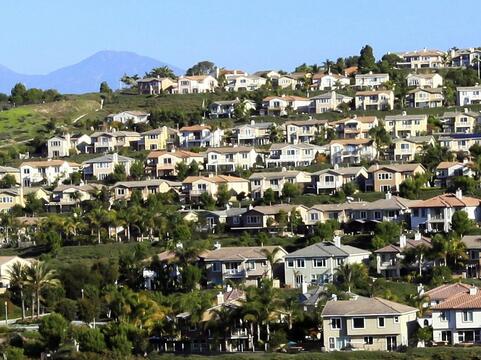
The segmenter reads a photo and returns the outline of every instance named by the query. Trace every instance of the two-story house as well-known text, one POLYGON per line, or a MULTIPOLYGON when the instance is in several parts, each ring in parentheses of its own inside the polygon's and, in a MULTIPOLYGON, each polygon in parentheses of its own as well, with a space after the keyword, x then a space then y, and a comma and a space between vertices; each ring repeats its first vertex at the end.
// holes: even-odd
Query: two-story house
POLYGON ((239 145, 256 146, 264 145, 270 143, 270 133, 272 128, 277 126, 276 124, 271 122, 256 122, 255 120, 251 120, 250 123, 239 125, 232 129, 232 135, 231 139, 232 143, 239 145))
POLYGON ((319 73, 312 75, 311 79, 312 79, 310 86, 311 90, 331 90, 345 87, 350 85, 350 79, 342 75, 336 74, 330 73, 319 73))
POLYGON ((411 204, 411 225, 412 229, 416 229, 425 230, 429 232, 436 231, 449 232, 451 228, 451 223, 452 217, 456 211, 465 211, 469 219, 477 221, 481 220, 481 213, 480 200, 476 198, 464 196, 461 190, 457 190, 455 194, 448 193, 425 200, 418 200, 411 204))
POLYGON ((363 158, 368 161, 372 161, 376 158, 377 152, 376 146, 374 140, 367 138, 361 139, 342 139, 332 140, 329 145, 330 151, 331 163, 332 165, 351 164, 359 164, 363 158))
POLYGON ((435 144, 435 140, 433 136, 429 135, 430 136, 414 136, 406 138, 397 138, 392 140, 392 160, 397 161, 410 162, 415 160, 416 155, 421 153, 423 151, 424 147, 429 145, 434 146, 435 144))
POLYGON ((353 116, 332 122, 328 125, 334 128, 337 134, 338 138, 345 139, 360 139, 369 138, 369 130, 379 125, 378 117, 374 116, 361 116, 353 115, 353 116))
POLYGON ((462 111, 455 111, 445 112, 440 119, 442 123, 443 132, 448 133, 471 133, 475 132, 475 127, 481 123, 481 113, 470 110, 466 108, 462 111))
POLYGON ((311 174, 312 184, 318 194, 325 192, 331 193, 332 192, 337 191, 342 188, 342 186, 348 183, 354 183, 361 189, 365 189, 365 182, 368 177, 368 172, 363 166, 355 167, 357 166, 349 167, 339 167, 337 166, 333 169, 325 169, 311 174))
POLYGON ((148 77, 140 79, 136 81, 139 94, 150 95, 158 95, 164 93, 170 93, 174 90, 172 89, 177 86, 177 82, 171 78, 163 77, 148 77))
POLYGON ((417 163, 412 164, 408 163, 409 164, 402 164, 382 165, 376 164, 369 167, 368 172, 369 176, 366 182, 366 191, 387 192, 391 192, 398 193, 402 182, 417 175, 422 175, 426 173, 425 169, 421 164, 417 163))
POLYGON ((210 75, 196 75, 194 76, 182 76, 177 79, 177 85, 176 92, 179 94, 204 93, 208 93, 213 92, 218 86, 218 80, 214 77, 210 75))
POLYGON ((206 160, 206 170, 217 173, 220 172, 234 172, 239 168, 245 170, 255 167, 256 163, 258 162, 262 163, 262 155, 252 147, 242 146, 235 146, 231 147, 224 147, 210 148, 205 152, 206 160))
POLYGON ((469 163, 454 162, 450 162, 446 161, 438 164, 435 171, 435 179, 434 186, 441 187, 445 188, 450 186, 454 178, 460 176, 467 176, 471 177, 474 173, 469 163))
POLYGON ((293 167, 306 166, 312 164, 318 154, 326 153, 325 147, 304 143, 295 144, 281 143, 272 144, 269 150, 269 154, 265 161, 266 167, 280 167, 295 166, 293 167))
POLYGON ((209 106, 209 114, 210 118, 230 118, 234 116, 236 107, 239 107, 243 109, 244 114, 250 114, 251 112, 256 110, 256 105, 254 101, 245 99, 241 101, 238 98, 233 100, 216 101, 212 102, 209 106))
POLYGON ((203 169, 204 156, 201 154, 173 148, 169 151, 153 151, 148 154, 147 159, 147 167, 153 177, 177 176, 177 166, 180 162, 188 166, 195 161, 199 165, 199 169, 203 169))
POLYGON ((387 115, 384 122, 385 128, 393 137, 398 138, 403 138, 424 135, 427 131, 427 123, 428 115, 409 115, 405 112, 401 112, 403 113, 399 115, 387 115))
POLYGON ((227 91, 233 92, 244 91, 255 91, 259 89, 266 84, 267 80, 266 78, 255 75, 246 75, 240 74, 238 75, 233 75, 226 77, 226 84, 223 88, 227 91))
POLYGON ((402 52, 396 53, 403 60, 399 62, 398 61, 397 66, 401 68, 419 69, 422 68, 441 68, 445 66, 444 56, 447 54, 443 51, 432 49, 425 49, 402 52))
POLYGON ((42 184, 51 185, 57 182, 61 182, 69 178, 72 173, 80 171, 81 165, 63 160, 48 160, 46 161, 29 161, 23 162, 20 166, 20 174, 22 187, 23 186, 29 187, 35 184, 42 184))
POLYGON ((116 151, 122 148, 132 148, 136 149, 139 141, 141 137, 139 133, 130 131, 114 131, 112 132, 94 132, 91 136, 91 141, 94 153, 101 152, 107 152, 116 151))
POLYGON ((293 252, 286 255, 284 264, 285 282, 286 286, 294 288, 301 288, 303 283, 309 283, 313 285, 320 285, 334 281, 336 273, 340 265, 347 264, 362 263, 367 261, 371 253, 369 251, 361 249, 348 245, 342 245, 340 237, 336 236, 333 242, 322 242, 311 245, 293 252))
POLYGON ((197 125, 186 126, 179 129, 179 145, 184 148, 199 147, 217 147, 222 146, 223 142, 224 131, 221 129, 213 129, 209 126, 201 124, 197 125))
POLYGON ((215 175, 210 172, 209 176, 189 176, 182 181, 182 192, 192 201, 194 201, 200 197, 203 193, 207 193, 215 199, 220 186, 225 185, 228 191, 234 196, 241 193, 248 194, 249 192, 249 181, 245 179, 233 176, 221 175, 215 175))
POLYGON ((303 143, 310 143, 315 140, 317 136, 321 135, 323 130, 327 127, 328 123, 327 120, 310 119, 306 120, 294 120, 285 122, 285 128, 286 138, 287 142, 294 144, 303 143))
POLYGON ((281 204, 273 204, 275 205, 263 206, 256 206, 250 209, 242 215, 240 224, 231 228, 233 230, 251 231, 268 230, 285 230, 288 225, 285 221, 290 222, 292 216, 295 214, 300 217, 302 221, 306 220, 308 208, 303 205, 281 204))
POLYGON ((0 213, 7 212, 11 210, 15 206, 25 207, 25 200, 23 191, 23 187, 15 187, 11 188, 0 189, 0 213))
POLYGON ((21 184, 21 176, 20 169, 12 167, 6 166, 0 166, 0 180, 7 176, 13 177, 15 180, 16 184, 21 184))
POLYGON ((117 122, 122 124, 126 124, 130 123, 135 124, 142 123, 144 124, 148 122, 148 117, 151 115, 142 111, 133 110, 129 110, 114 114, 109 114, 107 117, 107 121, 112 122, 117 122))
POLYGON ((278 196, 282 195, 282 189, 286 183, 298 184, 302 189, 311 183, 311 175, 303 171, 289 170, 284 168, 279 172, 254 172, 249 178, 252 199, 262 199, 266 190, 270 189, 278 196))
POLYGON ((481 103, 481 86, 475 85, 477 86, 461 87, 457 87, 456 92, 457 90, 457 105, 462 106, 481 103))
POLYGON ((438 141, 441 147, 444 147, 448 149, 453 153, 463 152, 467 155, 469 155, 469 149, 475 144, 481 144, 481 134, 475 133, 469 133, 465 134, 448 134, 439 136, 438 141))
POLYGON ((404 260, 406 252, 419 246, 423 246, 428 249, 432 247, 430 238, 422 237, 418 231, 414 236, 414 239, 407 239, 406 235, 401 235, 397 244, 390 244, 374 251, 376 258, 376 269, 377 273, 385 277, 394 278, 400 278, 402 269, 424 269, 433 263, 427 259, 423 259, 421 263, 410 264, 406 264, 404 260))
POLYGON ((465 266, 466 276, 470 278, 481 278, 481 256, 480 258, 481 250, 481 235, 464 235, 461 240, 464 243, 467 254, 467 258, 465 261, 465 266))
POLYGON ((415 88, 417 89, 410 90, 406 96, 406 103, 408 107, 415 108, 433 108, 442 107, 444 101, 443 88, 415 88))
POLYGON ((356 74, 355 77, 355 86, 359 88, 377 88, 389 81, 389 74, 385 73, 381 73, 377 74, 370 71, 369 73, 363 74, 356 74))
POLYGON ((451 65, 455 67, 469 67, 473 65, 477 65, 477 63, 481 57, 481 50, 478 48, 468 48, 464 49, 452 49, 450 53, 451 65))
POLYGON ((63 184, 57 186, 52 192, 50 201, 46 204, 49 212, 55 212, 62 213, 71 211, 73 208, 78 207, 81 202, 93 199, 95 194, 104 186, 97 184, 82 184, 79 185, 63 184))
POLYGON ((262 104, 261 115, 278 116, 287 116, 290 112, 299 113, 308 113, 311 102, 308 98, 297 96, 293 96, 284 95, 280 96, 270 96, 263 99, 262 104))
POLYGON ((412 73, 407 75, 406 82, 408 87, 423 88, 438 88, 443 86, 443 78, 440 74, 436 73, 412 73))
POLYGON ((84 134, 76 136, 72 136, 68 133, 62 135, 58 135, 51 138, 47 140, 47 154, 48 158, 55 158, 68 157, 71 153, 85 153, 89 151, 88 149, 91 143, 91 139, 89 135, 84 134))
POLYGON ((371 110, 376 110, 380 111, 385 110, 392 110, 394 107, 394 94, 392 90, 376 90, 374 91, 359 91, 355 93, 355 109, 364 111, 371 110))
POLYGON ((129 200, 132 195, 133 191, 138 191, 141 195, 143 200, 147 200, 149 196, 162 193, 166 193, 172 191, 180 192, 182 184, 181 182, 177 182, 161 179, 147 179, 149 180, 130 181, 126 181, 118 182, 111 186, 110 189, 112 192, 114 200, 129 200))
POLYGON ((321 314, 324 344, 325 351, 334 351, 346 349, 381 351, 396 351, 401 347, 409 346, 409 341, 417 327, 416 317, 417 309, 413 307, 376 297, 369 298, 357 297, 352 300, 332 300, 327 302, 321 314))
POLYGON ((341 104, 345 104, 350 105, 353 99, 352 97, 341 94, 334 91, 329 91, 329 92, 316 96, 310 98, 311 102, 309 112, 318 114, 338 110, 341 104))
POLYGON ((161 128, 154 129, 140 133, 140 140, 138 144, 139 150, 162 150, 167 148, 168 141, 169 137, 169 129, 165 126, 159 127, 161 128))
POLYGON ((211 286, 223 285, 228 281, 240 282, 248 286, 250 285, 257 286, 260 280, 265 279, 273 279, 276 271, 272 264, 283 267, 282 262, 287 253, 281 246, 255 246, 253 247, 220 247, 199 256, 206 270, 207 284, 211 286), (268 254, 272 254, 274 258, 273 264, 268 261, 268 254))
POLYGON ((108 154, 95 158, 83 162, 84 176, 85 179, 91 179, 104 180, 110 175, 114 173, 114 171, 117 166, 123 166, 125 170, 125 174, 128 176, 130 175, 130 171, 131 165, 136 161, 132 158, 123 156, 114 153, 112 154, 108 154))

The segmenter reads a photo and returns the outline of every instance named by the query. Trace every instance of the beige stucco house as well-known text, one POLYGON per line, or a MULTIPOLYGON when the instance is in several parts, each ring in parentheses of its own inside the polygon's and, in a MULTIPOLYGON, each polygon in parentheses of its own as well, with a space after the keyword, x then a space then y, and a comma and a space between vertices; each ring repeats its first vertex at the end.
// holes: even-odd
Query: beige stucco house
POLYGON ((392 90, 378 90, 374 91, 360 91, 356 92, 355 97, 355 108, 358 110, 390 110, 394 108, 394 94, 392 90))
POLYGON ((124 165, 126 175, 129 176, 130 174, 130 167, 136 161, 132 158, 122 156, 115 153, 113 154, 109 154, 92 159, 83 162, 84 172, 84 178, 89 179, 94 178, 98 180, 105 180, 109 174, 113 174, 116 166, 119 165, 124 165))
POLYGON ((147 166, 150 170, 151 174, 156 177, 160 177, 173 175, 173 176, 177 175, 177 164, 182 163, 188 166, 195 161, 201 170, 203 168, 204 156, 201 154, 173 148, 169 151, 153 151, 148 154, 147 159, 147 166))
POLYGON ((384 123, 385 129, 395 138, 404 138, 414 136, 419 136, 425 134, 427 131, 427 123, 428 115, 422 115, 408 114, 405 112, 403 112, 399 115, 386 115, 384 123))
POLYGON ((239 193, 249 194, 249 181, 245 179, 233 176, 208 174, 210 176, 188 176, 182 183, 182 190, 191 200, 198 198, 201 194, 206 192, 214 198, 216 198, 220 185, 226 185, 228 191, 232 192, 232 197, 235 197, 235 194, 241 194, 239 193))

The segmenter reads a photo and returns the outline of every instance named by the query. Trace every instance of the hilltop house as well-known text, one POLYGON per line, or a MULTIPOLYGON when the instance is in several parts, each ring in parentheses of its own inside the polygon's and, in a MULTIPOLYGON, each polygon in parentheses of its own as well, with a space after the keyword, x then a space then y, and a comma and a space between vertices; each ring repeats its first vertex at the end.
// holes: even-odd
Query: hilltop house
POLYGON ((111 186, 110 189, 113 193, 114 200, 129 200, 132 195, 133 191, 139 191, 144 201, 148 199, 148 196, 162 193, 166 193, 173 190, 174 191, 180 192, 182 184, 181 182, 175 182, 162 179, 148 179, 150 180, 128 181, 118 182, 111 186))
POLYGON ((179 94, 204 93, 208 93, 213 92, 218 87, 218 83, 217 79, 210 75, 196 75, 194 76, 182 76, 177 79, 177 85, 176 92, 179 94))
POLYGON ((140 79, 136 81, 139 94, 150 95, 158 95, 164 93, 172 93, 175 86, 177 86, 177 82, 171 78, 163 77, 145 77, 147 78, 140 79))
POLYGON ((63 160, 48 160, 46 161, 29 161, 23 162, 20 166, 20 174, 22 186, 30 187, 36 184, 44 183, 48 185, 52 185, 56 182, 61 182, 69 178, 72 173, 77 172, 81 169, 81 165, 63 160))
POLYGON ((403 113, 399 115, 387 115, 384 122, 385 128, 393 137, 398 138, 404 138, 423 135, 427 132, 427 123, 428 115, 409 115, 405 112, 401 112, 403 113))
POLYGON ((406 98, 407 106, 413 108, 431 108, 442 107, 444 101, 443 88, 417 88, 408 92, 406 98))
POLYGON ((25 200, 23 191, 23 187, 15 187, 11 188, 0 189, 0 213, 7 212, 11 210, 15 206, 25 207, 25 200))
POLYGON ((91 142, 95 153, 100 152, 108 152, 117 151, 121 148, 137 148, 138 143, 140 139, 140 134, 136 132, 128 131, 114 131, 112 132, 94 132, 91 136, 91 142))
POLYGON ((454 162, 440 162, 436 168, 435 175, 435 180, 434 185, 438 187, 443 187, 445 188, 450 186, 452 182, 453 178, 460 176, 467 176, 472 177, 474 172, 468 163, 454 162))
POLYGON ((342 186, 348 183, 355 183, 359 188, 364 189, 365 187, 365 183, 368 177, 368 171, 363 167, 339 167, 337 166, 333 169, 325 169, 311 174, 312 182, 313 187, 316 189, 316 193, 337 191, 342 188, 342 186))
POLYGON ((226 76, 226 84, 224 87, 225 90, 230 92, 247 91, 255 91, 259 89, 267 83, 267 79, 256 75, 249 75, 240 74, 234 75, 226 76))
POLYGON ((112 122, 117 122, 123 124, 133 123, 134 124, 144 123, 144 124, 148 122, 148 118, 151 114, 140 111, 125 111, 115 114, 109 114, 107 117, 107 121, 112 122))
POLYGON ((469 155, 469 149, 475 144, 481 144, 481 134, 477 133, 469 133, 465 134, 448 134, 439 136, 438 141, 441 147, 445 147, 449 149, 453 153, 463 152, 467 155, 469 155))
POLYGON ((359 88, 376 88, 380 86, 389 81, 389 74, 376 74, 371 71, 372 72, 370 72, 366 74, 356 74, 355 77, 355 86, 359 88))
POLYGON ((254 172, 249 178, 252 199, 262 199, 266 190, 271 189, 276 196, 281 196, 283 187, 287 183, 297 184, 302 188, 310 184, 311 180, 310 174, 302 171, 290 170, 284 168, 279 172, 254 172))
POLYGON ((125 170, 125 173, 128 177, 130 174, 130 167, 136 161, 132 158, 122 156, 115 153, 113 154, 108 154, 95 158, 83 162, 84 174, 84 179, 95 179, 103 181, 110 175, 114 173, 115 167, 119 165, 123 166, 125 170))
POLYGON ((180 146, 185 148, 198 147, 218 147, 222 145, 223 141, 224 131, 220 129, 212 130, 210 126, 202 125, 195 125, 187 126, 180 128, 179 133, 179 142, 180 146))
POLYGON ((401 68, 419 69, 422 68, 440 68, 445 66, 444 58, 446 54, 445 52, 433 49, 420 49, 422 50, 417 50, 397 53, 398 56, 402 58, 402 61, 397 63, 397 66, 401 68))
POLYGON ((245 114, 250 114, 251 112, 256 110, 256 105, 254 101, 245 99, 247 100, 240 101, 238 98, 234 100, 214 101, 209 106, 209 116, 212 118, 231 118, 234 114, 236 106, 238 106, 242 108, 245 114))
POLYGON ((98 192, 103 186, 98 184, 85 184, 81 183, 80 185, 62 184, 57 186, 52 192, 50 201, 46 204, 49 212, 55 212, 62 213, 70 211, 84 201, 90 200, 94 198, 94 194, 98 192))
POLYGON ((355 93, 355 109, 360 110, 366 111, 371 110, 379 110, 377 111, 386 110, 390 110, 394 108, 394 94, 392 90, 378 90, 374 91, 359 91, 355 93))
POLYGON ((338 138, 347 139, 358 139, 369 138, 369 130, 377 126, 378 126, 379 122, 376 116, 361 116, 353 115, 353 116, 332 122, 328 125, 334 128, 337 134, 338 138))
POLYGON ((234 146, 232 147, 224 147, 210 148, 205 152, 206 158, 206 170, 216 173, 219 172, 235 172, 237 168, 247 170, 253 168, 259 160, 262 160, 262 156, 252 147, 240 146, 234 146))
POLYGON ((457 87, 457 105, 462 106, 481 103, 481 86, 475 85, 477 86, 463 87, 457 87))
POLYGON ((336 74, 328 73, 319 73, 315 74, 311 77, 312 81, 310 86, 311 90, 331 90, 340 88, 345 87, 350 85, 350 79, 346 76, 336 74))
POLYGON ((404 138, 399 138, 393 139, 392 144, 392 160, 397 161, 409 162, 414 160, 416 155, 420 153, 426 145, 434 146, 435 140, 433 136, 414 136, 410 137, 404 138))
POLYGON ((442 123, 443 132, 448 133, 475 133, 475 127, 481 123, 481 113, 473 111, 470 111, 467 107, 462 111, 445 112, 440 119, 442 123))
POLYGON ((166 149, 169 139, 169 130, 166 126, 162 126, 162 127, 155 129, 143 132, 140 135, 140 140, 138 144, 139 150, 157 150, 166 149))
POLYGON ((169 151, 153 151, 148 154, 147 159, 147 168, 154 177, 175 176, 177 175, 177 164, 182 163, 188 166, 195 161, 199 165, 199 169, 203 169, 204 158, 202 154, 192 152, 173 148, 169 151))
POLYGON ((219 175, 214 175, 210 172, 209 176, 189 176, 182 181, 182 192, 191 200, 198 199, 203 193, 207 193, 215 199, 220 186, 225 185, 228 191, 234 196, 241 193, 248 194, 249 192, 249 181, 245 179, 233 176, 219 175))
POLYGON ((465 246, 468 257, 465 261, 465 266, 466 276, 470 278, 481 278, 481 256, 480 258, 481 250, 481 235, 464 235, 461 239, 465 246))
POLYGON ((233 230, 249 231, 276 230, 286 230, 289 222, 294 214, 295 213, 304 221, 306 218, 308 208, 302 205, 282 204, 273 204, 275 205, 263 206, 256 206, 250 209, 242 215, 240 224, 231 228, 233 230), (283 223, 285 219, 288 223, 283 223))
POLYGON ((77 153, 85 153, 89 152, 91 141, 91 137, 85 134, 75 136, 71 136, 68 132, 67 134, 55 136, 47 140, 47 154, 48 158, 55 158, 68 157, 71 153, 71 151, 77 153))

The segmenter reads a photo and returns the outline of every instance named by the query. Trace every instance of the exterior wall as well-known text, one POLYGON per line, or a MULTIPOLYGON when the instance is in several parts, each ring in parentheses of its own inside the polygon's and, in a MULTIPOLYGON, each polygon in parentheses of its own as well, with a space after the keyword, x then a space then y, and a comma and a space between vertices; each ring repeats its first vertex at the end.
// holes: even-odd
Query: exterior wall
POLYGON ((314 160, 317 153, 321 153, 323 152, 320 147, 314 146, 307 148, 299 147, 293 144, 278 150, 270 150, 269 156, 266 160, 266 167, 296 166, 306 166, 311 164, 314 160))
POLYGON ((0 190, 0 212, 4 212, 9 210, 16 205, 18 205, 24 207, 25 205, 21 190, 17 195, 15 195, 5 191, 0 190))
POLYGON ((333 142, 330 146, 331 163, 332 165, 351 164, 358 164, 362 158, 372 162, 376 157, 377 151, 374 145, 357 145, 341 144, 333 142))
POLYGON ((442 86, 443 84, 443 79, 441 75, 437 74, 433 74, 433 76, 429 78, 423 76, 419 76, 415 74, 409 74, 407 77, 407 85, 411 87, 414 86, 414 87, 425 88, 437 88, 442 86))
POLYGON ((133 162, 129 161, 112 161, 110 162, 103 162, 88 164, 85 170, 85 175, 92 176, 99 180, 104 180, 108 175, 113 174, 116 165, 120 164, 124 165, 126 174, 128 177, 130 174, 130 168, 133 162))
POLYGON ((165 149, 167 148, 167 144, 168 134, 166 126, 162 127, 161 133, 155 134, 148 134, 142 135, 143 142, 145 151, 146 150, 160 150, 165 149))
POLYGON ((467 322, 463 321, 463 310, 450 310, 442 311, 434 309, 432 313, 433 341, 437 343, 447 342, 443 338, 443 332, 449 331, 451 332, 452 340, 451 345, 455 345, 461 343, 459 336, 459 331, 470 330, 477 332, 477 341, 479 342, 481 331, 481 311, 478 309, 472 309, 473 321, 467 322), (443 320, 441 314, 446 313, 446 320, 443 320))
POLYGON ((355 105, 356 109, 365 110, 385 110, 394 108, 394 95, 392 91, 388 91, 384 93, 380 93, 369 95, 360 95, 356 94, 355 99, 355 105))
POLYGON ((385 118, 385 127, 387 131, 391 133, 395 137, 399 137, 404 138, 410 136, 418 136, 422 134, 427 132, 427 115, 422 119, 412 119, 407 116, 406 115, 406 119, 393 119, 385 118))
POLYGON ((211 285, 223 285, 227 280, 240 281, 244 282, 246 286, 257 286, 257 282, 262 278, 272 279, 272 270, 268 261, 262 260, 251 260, 247 259, 243 262, 239 261, 228 261, 222 260, 205 262, 205 266, 207 274, 207 283, 211 285), (221 271, 215 271, 214 263, 218 263, 215 266, 221 271), (255 264, 253 269, 248 268, 254 264, 255 264))
POLYGON ((59 137, 55 137, 50 139, 47 142, 47 146, 48 158, 52 158, 67 157, 69 156, 69 151, 71 147, 70 140, 59 137))
POLYGON ((235 171, 237 167, 239 167, 245 170, 252 168, 256 163, 257 158, 258 154, 253 148, 250 152, 235 152, 227 154, 223 152, 218 153, 213 151, 207 153, 207 157, 206 166, 209 171, 215 171, 213 172, 221 171, 224 169, 227 171, 235 171))
POLYGON ((462 88, 458 88, 457 91, 457 105, 462 106, 464 105, 477 104, 481 103, 481 87, 464 87, 462 88))
POLYGON ((427 231, 432 231, 435 229, 442 231, 447 232, 451 229, 451 220, 453 215, 456 210, 460 210, 465 211, 470 219, 475 220, 479 220, 479 209, 474 207, 466 207, 461 209, 449 208, 428 208, 412 209, 411 214, 411 229, 418 229, 420 226, 425 227, 427 231))
POLYGON ((38 168, 27 165, 23 165, 20 167, 21 177, 21 182, 23 186, 31 186, 32 184, 39 183, 46 181, 47 185, 51 185, 57 181, 62 181, 68 179, 70 175, 74 172, 80 170, 77 168, 72 168, 67 161, 62 164, 63 165, 58 165, 38 168))
POLYGON ((360 75, 355 75, 355 86, 358 87, 377 87, 388 81, 389 81, 389 75, 387 74, 362 74, 364 75, 358 74, 360 75))

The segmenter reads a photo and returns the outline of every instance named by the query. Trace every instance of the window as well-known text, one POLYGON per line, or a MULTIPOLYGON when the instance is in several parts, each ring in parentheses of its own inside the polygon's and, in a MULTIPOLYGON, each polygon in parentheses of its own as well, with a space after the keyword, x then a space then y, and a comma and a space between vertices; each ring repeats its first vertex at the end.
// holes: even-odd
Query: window
POLYGON ((364 337, 364 344, 367 345, 372 345, 373 343, 373 337, 371 336, 368 336, 364 337))
POLYGON ((314 259, 313 262, 313 267, 316 268, 325 268, 326 266, 326 260, 324 259, 314 259))
POLYGON ((383 328, 385 327, 385 318, 383 317, 379 317, 378 320, 378 327, 383 328))
POLYGON ((305 268, 305 263, 304 259, 298 259, 297 262, 297 268, 305 268))
POLYGON ((355 329, 363 329, 364 327, 364 318, 357 317, 356 319, 356 317, 352 319, 352 327, 355 329))
POLYGON ((400 317, 396 316, 394 318, 394 323, 399 323, 399 318, 400 317))
POLYGON ((331 349, 335 349, 335 339, 334 337, 330 337, 329 340, 329 348, 331 349))
POLYGON ((341 318, 333 318, 331 321, 331 329, 341 329, 341 318))
POLYGON ((463 311, 463 322, 472 322, 473 320, 473 312, 471 311, 463 311))
POLYGON ((310 216, 310 220, 313 221, 318 221, 318 213, 311 213, 310 216))
POLYGON ((344 259, 342 258, 337 258, 336 260, 336 264, 339 266, 343 264, 344 263, 344 259))
POLYGON ((279 182, 277 179, 273 179, 275 180, 270 180, 271 187, 272 186, 278 186, 279 182))
POLYGON ((442 313, 441 311, 440 317, 440 321, 448 321, 448 313, 444 311, 442 313))
POLYGON ((392 175, 394 174, 390 173, 379 173, 378 175, 378 179, 381 180, 392 180, 392 175))
POLYGON ((261 185, 261 181, 259 180, 255 180, 253 182, 255 187, 256 186, 260 186, 261 185))
POLYGON ((334 182, 334 176, 330 175, 326 176, 325 177, 325 181, 326 183, 330 183, 334 182))
POLYGON ((212 271, 215 272, 221 272, 221 263, 219 262, 214 262, 212 265, 212 271))
POLYGON ((290 259, 288 260, 287 261, 287 267, 289 268, 293 268, 294 266, 294 260, 290 259))

